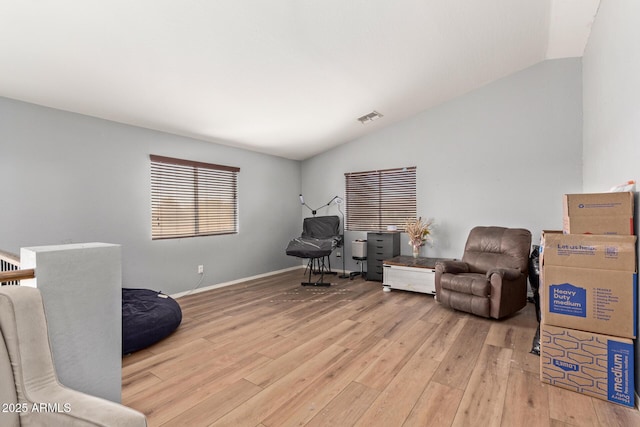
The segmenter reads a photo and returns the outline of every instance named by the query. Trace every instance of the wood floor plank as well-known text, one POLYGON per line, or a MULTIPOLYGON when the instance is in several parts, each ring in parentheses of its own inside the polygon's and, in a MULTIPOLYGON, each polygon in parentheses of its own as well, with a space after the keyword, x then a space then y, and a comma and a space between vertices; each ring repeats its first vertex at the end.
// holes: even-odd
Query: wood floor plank
POLYGON ((614 427, 640 426, 640 411, 634 410, 618 405, 612 404, 603 400, 594 399, 593 402, 598 419, 601 425, 606 425, 614 427))
POLYGON ((140 361, 145 361, 149 358, 155 354, 151 350, 147 348, 148 349, 143 349, 133 353, 129 354, 123 356, 122 365, 123 367, 127 365, 133 364, 140 361))
POLYGON ((441 324, 444 318, 450 317, 453 312, 459 317, 467 317, 468 315, 464 313, 457 311, 452 310, 437 303, 434 298, 434 303, 429 311, 423 315, 421 319, 431 323, 441 324))
POLYGON ((148 371, 161 378, 167 380, 175 376, 179 376, 185 378, 203 371, 211 370, 212 371, 232 364, 236 359, 229 355, 224 353, 209 342, 207 346, 201 347, 194 351, 189 345, 182 348, 183 352, 177 357, 166 360, 164 363, 158 363, 148 368, 148 371), (180 367, 180 369, 175 368, 180 367))
POLYGON ((483 319, 473 317, 469 317, 463 328, 458 335, 441 362, 438 370, 434 375, 433 380, 445 385, 462 389, 466 388, 470 376, 475 367, 484 342, 488 333, 490 326, 490 321, 483 319))
POLYGON ((594 405, 594 399, 584 395, 558 387, 552 386, 548 386, 549 402, 549 412, 551 419, 559 421, 570 425, 581 426, 595 426, 599 425, 597 416, 594 405))
POLYGON ((335 285, 323 289, 300 286, 303 268, 215 289, 191 294, 177 299, 183 310, 183 322, 175 333, 153 346, 122 358, 122 403, 146 413, 149 427, 181 425, 250 427, 313 426, 321 425, 347 427, 359 424, 385 427, 448 426, 455 424, 484 425, 601 426, 638 424, 638 411, 585 396, 539 382, 539 357, 529 353, 537 324, 532 303, 511 317, 496 322, 441 307, 431 296, 406 292, 383 292, 380 283, 330 277, 335 285))
POLYGON ((356 310, 356 314, 352 315, 350 318, 355 321, 365 321, 368 319, 374 318, 379 313, 384 312, 388 309, 397 311, 399 307, 398 304, 395 304, 396 297, 388 293, 382 298, 380 296, 380 291, 376 292, 373 292, 354 302, 354 309, 356 310))
POLYGON ((491 327, 487 335, 485 343, 491 345, 506 348, 515 349, 515 343, 517 340, 517 332, 518 327, 507 323, 494 323, 491 327))
POLYGON ((209 425, 217 420, 232 410, 243 404, 247 400, 263 389, 243 379, 236 382, 205 399, 192 407, 187 411, 180 413, 170 420, 161 424, 164 427, 205 426, 209 425))
POLYGON ((394 342, 382 356, 378 359, 365 371, 355 380, 371 388, 381 391, 385 388, 402 369, 407 362, 424 342, 424 340, 435 330, 434 325, 419 320, 406 329, 408 330, 394 342))
POLYGON ((451 426, 455 417, 458 407, 463 395, 464 391, 459 389, 447 386, 431 381, 416 402, 403 427, 422 427, 426 426, 435 427, 446 427, 451 426))
POLYGON ((261 352, 262 349, 270 346, 279 336, 278 330, 284 325, 288 323, 287 319, 271 316, 276 320, 263 322, 259 327, 255 324, 238 328, 232 336, 228 336, 221 338, 207 334, 205 338, 211 342, 214 348, 223 354, 231 356, 240 357, 245 354, 253 352, 261 352), (243 336, 242 342, 237 340, 237 336, 243 336))
POLYGON ((143 359, 135 359, 130 356, 125 356, 122 361, 122 372, 123 380, 127 382, 128 376, 135 375, 144 370, 150 371, 168 364, 175 365, 190 359, 190 355, 197 354, 201 351, 210 348, 210 342, 202 338, 194 338, 193 340, 182 345, 170 337, 171 341, 176 344, 164 352, 154 353, 156 352, 149 352, 147 357, 143 359))
POLYGON ((464 328, 469 318, 461 315, 450 310, 447 315, 439 318, 441 322, 437 323, 428 322, 436 325, 436 329, 427 339, 426 343, 429 350, 429 357, 439 362, 443 360, 457 339, 459 334, 464 328))
MULTIPOLYGON (((144 413, 153 420, 153 425, 159 425, 191 410, 194 406, 234 384, 257 368, 261 366, 269 360, 265 357, 254 352, 234 364, 226 366, 219 366, 214 369, 203 368, 193 375, 182 376, 176 375, 152 390, 148 389, 135 395, 128 401, 128 405, 144 413)), ((180 370, 180 366, 176 366, 176 370, 180 370)))
POLYGON ((310 359, 323 350, 332 343, 336 341, 339 336, 353 327, 354 322, 346 320, 328 329, 322 334, 311 340, 307 341, 280 357, 266 364, 262 368, 255 371, 245 378, 253 383, 262 387, 266 387, 275 382, 284 376, 291 372, 292 367, 299 365, 302 362, 310 359))
POLYGON ((512 363, 511 365, 507 387, 506 398, 504 404, 501 426, 505 427, 518 426, 523 426, 550 427, 550 420, 548 400, 549 400, 548 390, 549 386, 541 382, 538 375, 518 368, 512 363))
POLYGON ((278 335, 271 342, 264 346, 259 350, 262 354, 275 359, 293 350, 306 342, 314 339, 325 332, 330 328, 349 320, 351 311, 347 310, 339 310, 335 315, 327 314, 310 322, 302 325, 297 319, 292 321, 291 325, 277 331, 278 335))
POLYGON ((331 345, 307 361, 302 361, 287 375, 280 379, 270 386, 246 401, 243 405, 227 414, 211 425, 218 426, 248 426, 260 423, 277 409, 306 388, 312 383, 314 379, 328 371, 351 351, 339 346, 331 345))
MULTIPOLYGON (((199 322, 193 327, 188 327, 186 324, 184 328, 180 327, 170 336, 171 340, 162 340, 149 349, 149 350, 155 354, 163 353, 166 350, 170 350, 178 346, 189 343, 197 339, 200 339, 211 333, 215 329, 221 329, 225 327, 232 331, 233 323, 248 322, 246 319, 236 319, 226 316, 216 319, 216 321, 212 323, 206 322, 199 322)), ((267 313, 263 309, 260 313, 267 313)))
POLYGON ((540 363, 540 359, 539 355, 533 354, 529 348, 525 351, 514 351, 513 356, 513 366, 531 373, 539 377, 540 363))
MULTIPOLYGON (((526 322, 523 312, 523 316, 514 317, 513 322, 494 322, 492 325, 486 340, 487 344, 513 349, 515 351, 527 352, 531 350, 533 338, 535 334, 531 329, 535 325, 537 328, 537 323, 533 322, 526 326, 522 324, 526 322)), ((535 314, 527 307, 522 311, 531 311, 532 320, 535 314)))
POLYGON ((122 392, 121 397, 125 400, 130 398, 134 395, 155 386, 161 384, 163 380, 149 371, 143 370, 136 375, 132 375, 127 378, 122 380, 122 392))
MULTIPOLYGON (((382 327, 378 329, 378 333, 381 337, 392 340, 403 334, 407 326, 422 319, 426 313, 430 311, 433 307, 434 303, 432 298, 424 294, 423 298, 415 299, 420 302, 407 307, 398 313, 397 308, 390 320, 386 322, 382 327)), ((410 295, 413 294, 410 292, 404 292, 410 295)))
POLYGON ((352 426, 357 421, 379 394, 379 392, 361 384, 356 382, 351 382, 343 391, 305 425, 307 427, 321 427, 352 426))
MULTIPOLYGON (((337 340, 337 344, 341 345, 348 348, 354 348, 359 346, 361 342, 367 339, 370 335, 383 336, 386 334, 381 330, 389 323, 393 321, 394 314, 392 311, 391 313, 381 310, 378 316, 373 319, 362 320, 355 322, 353 327, 337 340)), ((393 309, 397 311, 397 308, 393 309)))
POLYGON ((464 394, 452 426, 461 426, 478 425, 487 426, 500 426, 504 405, 509 375, 511 354, 513 350, 485 344, 480 354, 464 394))
MULTIPOLYGON (((323 375, 318 377, 306 388, 280 407, 264 420, 264 424, 279 427, 304 425, 317 415, 320 410, 328 406, 334 407, 332 410, 341 410, 342 405, 336 405, 334 401, 353 381, 363 368, 378 358, 386 346, 391 344, 387 341, 382 341, 372 336, 356 348, 351 350, 347 356, 323 375)), ((334 412, 328 412, 330 418, 338 417, 334 412)))
MULTIPOLYGON (((513 361, 518 367, 534 374, 538 374, 540 361, 538 355, 531 354, 532 345, 535 334, 535 328, 532 332, 532 327, 527 327, 516 324, 513 325, 505 322, 494 322, 491 327, 485 343, 496 346, 513 349, 513 361)), ((537 322, 531 324, 537 327, 537 322)), ((534 315, 532 310, 532 317, 534 315)))
POLYGON ((416 402, 422 394, 430 378, 438 367, 438 362, 426 356, 424 352, 419 350, 414 354, 381 393, 355 425, 361 427, 367 427, 375 424, 389 426, 402 425, 414 407, 416 402))
POLYGON ((279 334, 285 336, 290 336, 294 335, 306 338, 312 337, 323 331, 329 325, 334 324, 351 317, 355 310, 350 308, 351 304, 345 303, 346 304, 323 305, 319 306, 312 304, 306 305, 295 313, 289 313, 287 316, 293 320, 288 327, 281 330, 279 334))

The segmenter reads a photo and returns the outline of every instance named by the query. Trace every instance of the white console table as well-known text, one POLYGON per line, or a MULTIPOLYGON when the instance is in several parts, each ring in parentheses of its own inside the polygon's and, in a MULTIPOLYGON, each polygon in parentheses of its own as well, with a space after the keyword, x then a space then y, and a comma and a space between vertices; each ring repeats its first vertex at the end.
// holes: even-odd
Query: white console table
POLYGON ((435 265, 437 261, 446 260, 451 259, 421 257, 415 258, 411 256, 398 256, 390 259, 384 260, 383 265, 383 290, 387 292, 395 289, 411 291, 435 295, 435 265))

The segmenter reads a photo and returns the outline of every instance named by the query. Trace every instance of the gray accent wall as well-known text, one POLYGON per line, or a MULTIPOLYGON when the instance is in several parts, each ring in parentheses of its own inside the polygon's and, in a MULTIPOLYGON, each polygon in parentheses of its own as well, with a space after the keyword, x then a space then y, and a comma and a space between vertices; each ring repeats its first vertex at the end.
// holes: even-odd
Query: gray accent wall
POLYGON ((149 288, 172 294, 188 291, 199 284, 203 287, 300 265, 299 260, 286 256, 284 251, 289 240, 300 233, 300 162, 103 120, 8 99, 0 97, 0 181, 2 185, 2 206, 0 210, 0 248, 18 254, 21 247, 100 241, 122 245, 123 286, 149 288), (238 179, 239 213, 239 233, 230 235, 151 241, 151 219, 149 154, 153 154, 241 167, 238 179), (200 284, 197 265, 204 265, 205 276, 200 284))
MULTIPOLYGON (((534 242, 539 242, 541 229, 562 229, 562 194, 582 191, 582 88, 580 59, 563 59, 543 62, 374 133, 304 161, 302 167, 302 189, 307 203, 315 208, 335 195, 344 196, 345 182, 344 173, 409 166, 417 166, 417 201, 418 215, 435 218, 434 246, 422 249, 421 255, 459 258, 471 228, 477 225, 492 225, 527 228, 534 234, 534 242)), ((364 232, 346 232, 346 263, 348 271, 358 268, 350 257, 350 242, 358 238, 367 238, 364 232)), ((410 255, 411 249, 404 234, 401 246, 402 254, 410 255)), ((331 206, 322 212, 337 213, 336 206, 331 206)), ((334 258, 331 265, 342 262, 334 258)))
MULTIPOLYGON (((601 2, 583 58, 584 138, 584 192, 605 192, 611 187, 630 180, 640 181, 640 53, 637 42, 640 38, 640 3, 636 0, 621 0, 614 2, 601 2)), ((640 390, 640 358, 639 341, 635 339, 635 391, 640 390)), ((635 206, 635 229, 637 234, 640 215, 638 193, 636 193, 635 206)), ((640 331, 640 314, 636 320, 640 331)), ((640 295, 636 306, 640 307, 640 295)))

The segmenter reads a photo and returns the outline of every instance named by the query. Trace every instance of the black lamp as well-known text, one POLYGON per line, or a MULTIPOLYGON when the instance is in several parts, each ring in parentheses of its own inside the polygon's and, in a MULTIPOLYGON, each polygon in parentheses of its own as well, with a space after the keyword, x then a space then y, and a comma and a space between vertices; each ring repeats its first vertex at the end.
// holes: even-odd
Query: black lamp
POLYGON ((342 261, 343 271, 342 275, 338 276, 340 278, 350 278, 350 276, 346 274, 345 265, 345 232, 344 225, 345 217, 340 207, 344 200, 338 196, 335 196, 331 201, 335 200, 339 211, 342 217, 342 222, 341 220, 342 228, 342 245, 343 249, 342 254, 342 261))
POLYGON ((311 208, 305 203, 304 198, 302 194, 299 194, 301 205, 305 206, 311 211, 313 216, 315 216, 317 214, 317 210, 323 207, 328 206, 337 198, 340 198, 337 196, 333 197, 330 201, 318 208, 314 209, 311 208))

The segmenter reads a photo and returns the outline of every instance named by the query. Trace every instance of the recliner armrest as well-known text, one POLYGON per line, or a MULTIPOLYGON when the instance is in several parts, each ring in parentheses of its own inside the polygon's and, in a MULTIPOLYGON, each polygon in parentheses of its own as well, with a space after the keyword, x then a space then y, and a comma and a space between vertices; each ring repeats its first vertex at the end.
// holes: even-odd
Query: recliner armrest
POLYGON ((490 280, 493 275, 496 274, 500 275, 501 278, 508 280, 514 280, 520 277, 522 271, 518 268, 496 268, 490 270, 486 272, 486 277, 490 280))
POLYGON ((469 267, 466 262, 460 261, 446 260, 448 261, 438 261, 436 264, 436 271, 442 273, 449 273, 454 274, 465 273, 469 272, 469 267))

